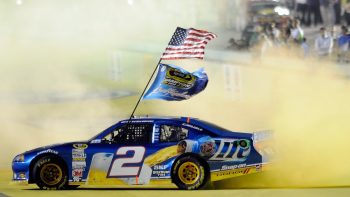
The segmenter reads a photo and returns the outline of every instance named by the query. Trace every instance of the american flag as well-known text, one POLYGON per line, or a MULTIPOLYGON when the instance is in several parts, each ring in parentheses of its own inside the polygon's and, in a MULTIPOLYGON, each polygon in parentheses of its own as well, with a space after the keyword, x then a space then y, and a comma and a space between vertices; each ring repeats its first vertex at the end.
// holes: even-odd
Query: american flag
POLYGON ((199 30, 191 28, 187 29, 177 27, 177 28, 172 37, 166 49, 161 58, 163 60, 171 60, 178 59, 193 58, 204 59, 204 50, 207 43, 212 39, 218 37, 214 34, 203 30, 199 30))

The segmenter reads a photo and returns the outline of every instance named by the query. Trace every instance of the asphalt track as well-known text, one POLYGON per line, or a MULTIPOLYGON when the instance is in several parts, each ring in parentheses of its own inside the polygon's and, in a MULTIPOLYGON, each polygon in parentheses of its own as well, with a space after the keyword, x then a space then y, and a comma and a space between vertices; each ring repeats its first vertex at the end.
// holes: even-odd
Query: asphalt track
POLYGON ((37 197, 46 196, 54 197, 59 196, 70 196, 75 197, 79 196, 90 197, 102 196, 139 197, 152 197, 156 196, 177 197, 181 196, 202 197, 212 196, 219 197, 250 196, 266 196, 270 197, 277 196, 313 196, 317 197, 324 196, 350 196, 350 187, 341 187, 319 188, 257 188, 223 189, 214 189, 214 188, 195 191, 186 191, 178 190, 175 188, 161 188, 157 189, 151 188, 125 188, 115 187, 111 188, 82 186, 75 190, 55 191, 54 190, 48 191, 42 191, 37 188, 36 185, 19 185, 11 183, 10 179, 11 175, 11 170, 0 170, 0 197, 7 196, 24 196, 29 197, 33 196, 37 197))

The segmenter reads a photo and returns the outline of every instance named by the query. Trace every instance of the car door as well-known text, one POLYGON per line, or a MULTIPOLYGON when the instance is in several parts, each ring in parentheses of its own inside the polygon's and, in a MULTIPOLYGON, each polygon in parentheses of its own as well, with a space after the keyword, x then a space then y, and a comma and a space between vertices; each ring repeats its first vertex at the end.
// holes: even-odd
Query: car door
POLYGON ((151 174, 151 169, 144 165, 144 159, 150 154, 154 152, 151 143, 154 124, 152 123, 129 123, 115 129, 106 135, 102 140, 101 144, 95 146, 94 153, 92 157, 88 177, 87 179, 90 184, 98 183, 109 184, 148 184, 151 174))
POLYGON ((152 149, 154 152, 148 155, 145 159, 145 164, 152 168, 152 179, 161 179, 170 178, 170 172, 172 164, 175 158, 179 155, 178 148, 178 143, 182 140, 187 138, 188 132, 189 130, 184 128, 180 125, 169 121, 156 121, 154 128, 154 132, 152 138, 152 149))

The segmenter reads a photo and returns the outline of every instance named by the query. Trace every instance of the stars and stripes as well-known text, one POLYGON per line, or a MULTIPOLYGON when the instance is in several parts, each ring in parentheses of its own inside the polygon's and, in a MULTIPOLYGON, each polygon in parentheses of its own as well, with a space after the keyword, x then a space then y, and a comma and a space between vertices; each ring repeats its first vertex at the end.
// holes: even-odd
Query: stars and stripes
POLYGON ((199 30, 191 28, 187 29, 177 27, 177 28, 172 37, 167 48, 166 49, 161 58, 163 60, 171 60, 178 59, 193 58, 204 59, 204 50, 207 43, 211 40, 217 37, 215 34, 203 30, 199 30))

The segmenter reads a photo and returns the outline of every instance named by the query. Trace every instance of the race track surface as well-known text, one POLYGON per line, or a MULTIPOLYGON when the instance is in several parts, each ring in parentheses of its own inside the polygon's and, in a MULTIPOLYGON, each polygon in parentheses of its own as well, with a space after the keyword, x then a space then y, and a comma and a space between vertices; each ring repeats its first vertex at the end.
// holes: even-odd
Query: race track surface
POLYGON ((247 196, 253 197, 256 196, 265 196, 269 197, 278 196, 313 196, 317 197, 324 196, 350 196, 350 187, 330 188, 261 188, 231 189, 210 189, 194 191, 183 191, 172 188, 162 188, 158 189, 150 188, 112 188, 90 187, 84 186, 74 190, 56 191, 44 191, 40 190, 34 185, 23 186, 11 183, 11 170, 0 170, 0 197, 11 196, 17 196, 36 197, 47 196, 54 197, 69 196, 76 197, 80 196, 89 197, 104 196, 135 197, 153 197, 157 196, 176 197, 190 196, 193 197, 224 197, 247 196))

